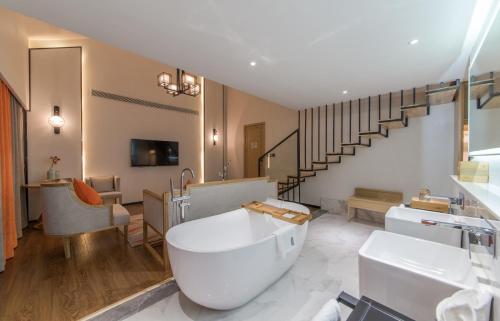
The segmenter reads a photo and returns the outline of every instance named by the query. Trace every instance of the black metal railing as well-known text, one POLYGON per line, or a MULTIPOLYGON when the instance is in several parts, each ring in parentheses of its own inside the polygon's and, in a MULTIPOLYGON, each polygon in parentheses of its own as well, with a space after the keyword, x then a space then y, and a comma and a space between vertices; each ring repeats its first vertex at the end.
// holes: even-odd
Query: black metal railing
MULTIPOLYGON (((282 140, 259 157, 258 162, 258 176, 267 176, 278 181, 278 198, 289 201, 300 202, 300 184, 302 181, 300 174, 300 161, 301 157, 300 140, 300 129, 296 129, 282 140)), ((299 114, 299 125, 300 123, 300 112, 299 114)))

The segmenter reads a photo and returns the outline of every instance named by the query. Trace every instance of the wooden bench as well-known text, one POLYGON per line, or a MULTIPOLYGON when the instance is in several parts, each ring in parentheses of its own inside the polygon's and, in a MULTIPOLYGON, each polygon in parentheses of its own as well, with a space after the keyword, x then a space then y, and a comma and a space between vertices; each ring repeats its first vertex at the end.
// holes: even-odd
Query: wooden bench
POLYGON ((390 207, 395 206, 399 206, 403 201, 403 193, 363 188, 355 188, 354 195, 348 198, 347 202, 348 208, 348 219, 351 220, 356 214, 356 209, 363 209, 377 212, 386 213, 390 207))

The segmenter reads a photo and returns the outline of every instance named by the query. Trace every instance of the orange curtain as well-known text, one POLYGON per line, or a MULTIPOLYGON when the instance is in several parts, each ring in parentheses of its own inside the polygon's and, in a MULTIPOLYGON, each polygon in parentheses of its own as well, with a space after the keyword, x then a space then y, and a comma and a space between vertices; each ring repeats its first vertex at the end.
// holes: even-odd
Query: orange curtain
POLYGON ((14 182, 13 177, 13 161, 12 130, 10 100, 10 92, 7 86, 0 80, 0 157, 1 185, 2 208, 3 230, 3 234, 4 250, 5 260, 14 257, 14 250, 17 245, 16 225, 14 208, 15 208, 14 182))

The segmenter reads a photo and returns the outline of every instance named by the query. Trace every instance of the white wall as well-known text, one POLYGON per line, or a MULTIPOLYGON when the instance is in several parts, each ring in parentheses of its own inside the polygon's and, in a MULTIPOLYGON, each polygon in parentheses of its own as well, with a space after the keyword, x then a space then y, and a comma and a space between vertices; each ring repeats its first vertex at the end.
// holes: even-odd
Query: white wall
POLYGON ((358 148, 355 156, 343 156, 341 164, 331 164, 329 170, 318 172, 316 177, 308 178, 302 187, 301 201, 306 203, 319 205, 321 199, 344 200, 352 195, 355 187, 363 187, 397 191, 402 191, 406 201, 418 194, 418 188, 427 187, 435 194, 452 195, 452 185, 449 175, 453 174, 454 160, 454 103, 444 105, 431 107, 431 114, 425 117, 417 118, 411 118, 408 128, 391 130, 389 137, 376 140, 372 140, 372 147, 366 148, 358 148))
POLYGON ((81 122, 82 118, 81 111, 81 74, 80 70, 81 54, 81 48, 63 48, 59 49, 37 49, 31 51, 31 112, 27 113, 28 169, 28 182, 36 182, 46 178, 46 172, 50 164, 49 157, 56 155, 62 160, 56 167, 60 172, 61 177, 74 177, 81 178, 82 159, 81 154, 81 122), (60 134, 55 135, 53 129, 48 123, 48 119, 53 113, 53 105, 60 106, 61 116, 66 120, 60 134))

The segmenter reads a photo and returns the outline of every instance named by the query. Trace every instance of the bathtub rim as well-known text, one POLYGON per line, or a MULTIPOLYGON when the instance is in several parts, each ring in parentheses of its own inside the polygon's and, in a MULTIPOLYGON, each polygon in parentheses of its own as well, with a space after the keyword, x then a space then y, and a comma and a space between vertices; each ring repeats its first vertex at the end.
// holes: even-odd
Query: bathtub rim
MULTIPOLYGON (((203 250, 185 247, 179 245, 174 242, 171 242, 168 237, 169 233, 174 227, 167 232, 165 237, 167 244, 179 250, 191 253, 202 254, 209 254, 207 253, 218 254, 243 249, 263 243, 275 237, 275 235, 271 234, 255 242, 250 243, 243 245, 228 247, 223 249, 217 250, 203 250)), ((300 225, 280 220, 277 219, 268 214, 255 213, 247 210, 248 214, 257 215, 265 215, 272 219, 280 222, 281 223, 287 223, 278 229, 287 227, 290 225, 295 225, 298 227, 298 231, 302 230, 303 228, 307 229, 308 225, 308 221, 304 222, 304 224, 300 225)), ((227 212, 216 215, 212 216, 212 217, 229 213, 227 212)), ((183 224, 190 223, 187 222, 183 224)))

